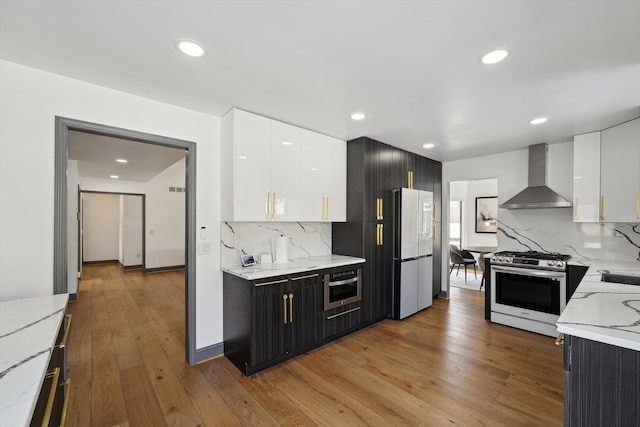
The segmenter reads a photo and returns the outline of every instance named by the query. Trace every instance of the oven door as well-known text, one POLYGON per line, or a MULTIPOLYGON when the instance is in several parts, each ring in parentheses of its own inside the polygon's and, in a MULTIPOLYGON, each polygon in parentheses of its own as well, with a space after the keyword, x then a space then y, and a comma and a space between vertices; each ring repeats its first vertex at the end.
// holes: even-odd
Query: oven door
POLYGON ((566 303, 566 276, 564 272, 540 270, 517 267, 491 266, 491 311, 528 319, 555 324, 566 303))

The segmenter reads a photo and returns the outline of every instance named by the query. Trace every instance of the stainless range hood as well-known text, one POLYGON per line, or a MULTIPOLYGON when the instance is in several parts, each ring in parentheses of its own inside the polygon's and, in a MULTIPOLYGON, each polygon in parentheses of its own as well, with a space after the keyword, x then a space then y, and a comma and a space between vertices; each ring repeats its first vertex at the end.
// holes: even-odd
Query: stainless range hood
POLYGON ((505 209, 522 209, 545 208, 558 208, 571 207, 572 204, 547 186, 547 165, 548 147, 546 143, 543 143, 529 146, 529 152, 528 187, 523 190, 498 207, 505 209))

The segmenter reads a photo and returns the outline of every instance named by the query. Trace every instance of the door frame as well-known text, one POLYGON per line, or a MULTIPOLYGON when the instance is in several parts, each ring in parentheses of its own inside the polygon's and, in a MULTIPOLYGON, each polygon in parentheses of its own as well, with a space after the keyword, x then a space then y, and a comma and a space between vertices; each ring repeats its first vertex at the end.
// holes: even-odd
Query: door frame
POLYGON ((194 142, 89 122, 64 117, 56 116, 55 121, 54 227, 54 245, 53 294, 67 293, 67 249, 68 245, 67 214, 67 170, 68 132, 72 130, 126 139, 135 142, 152 144, 185 150, 186 169, 185 234, 185 355, 187 363, 192 365, 196 363, 196 256, 196 146, 194 142))

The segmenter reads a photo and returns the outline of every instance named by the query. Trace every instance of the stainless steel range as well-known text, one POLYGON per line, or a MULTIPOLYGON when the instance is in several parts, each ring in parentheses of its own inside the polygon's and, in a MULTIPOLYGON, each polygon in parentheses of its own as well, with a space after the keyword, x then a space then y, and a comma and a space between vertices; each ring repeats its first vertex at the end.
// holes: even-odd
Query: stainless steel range
POLYGON ((555 324, 566 304, 566 264, 571 256, 553 253, 531 252, 496 252, 491 259, 491 288, 490 293, 491 321, 550 336, 557 336, 555 324))

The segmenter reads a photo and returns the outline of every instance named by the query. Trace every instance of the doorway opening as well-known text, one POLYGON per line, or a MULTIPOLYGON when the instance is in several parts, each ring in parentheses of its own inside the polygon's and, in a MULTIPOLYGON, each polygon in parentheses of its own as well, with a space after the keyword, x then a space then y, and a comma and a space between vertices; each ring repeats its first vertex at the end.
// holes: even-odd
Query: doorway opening
MULTIPOLYGON (((70 164, 68 160, 69 139, 72 132, 81 132, 93 135, 122 139, 127 144, 147 144, 151 147, 167 147, 181 150, 184 157, 184 187, 180 189, 184 197, 184 235, 185 299, 185 355, 187 363, 196 364, 195 331, 195 303, 196 265, 195 261, 196 249, 196 227, 195 223, 196 189, 196 144, 192 142, 99 124, 61 117, 56 117, 55 158, 54 260, 54 294, 68 293, 69 261, 71 257, 79 258, 77 253, 78 247, 69 237, 70 224, 79 214, 69 209, 70 198, 77 198, 75 191, 70 194, 67 176, 70 164)), ((77 274, 74 270, 70 274, 77 274)))

